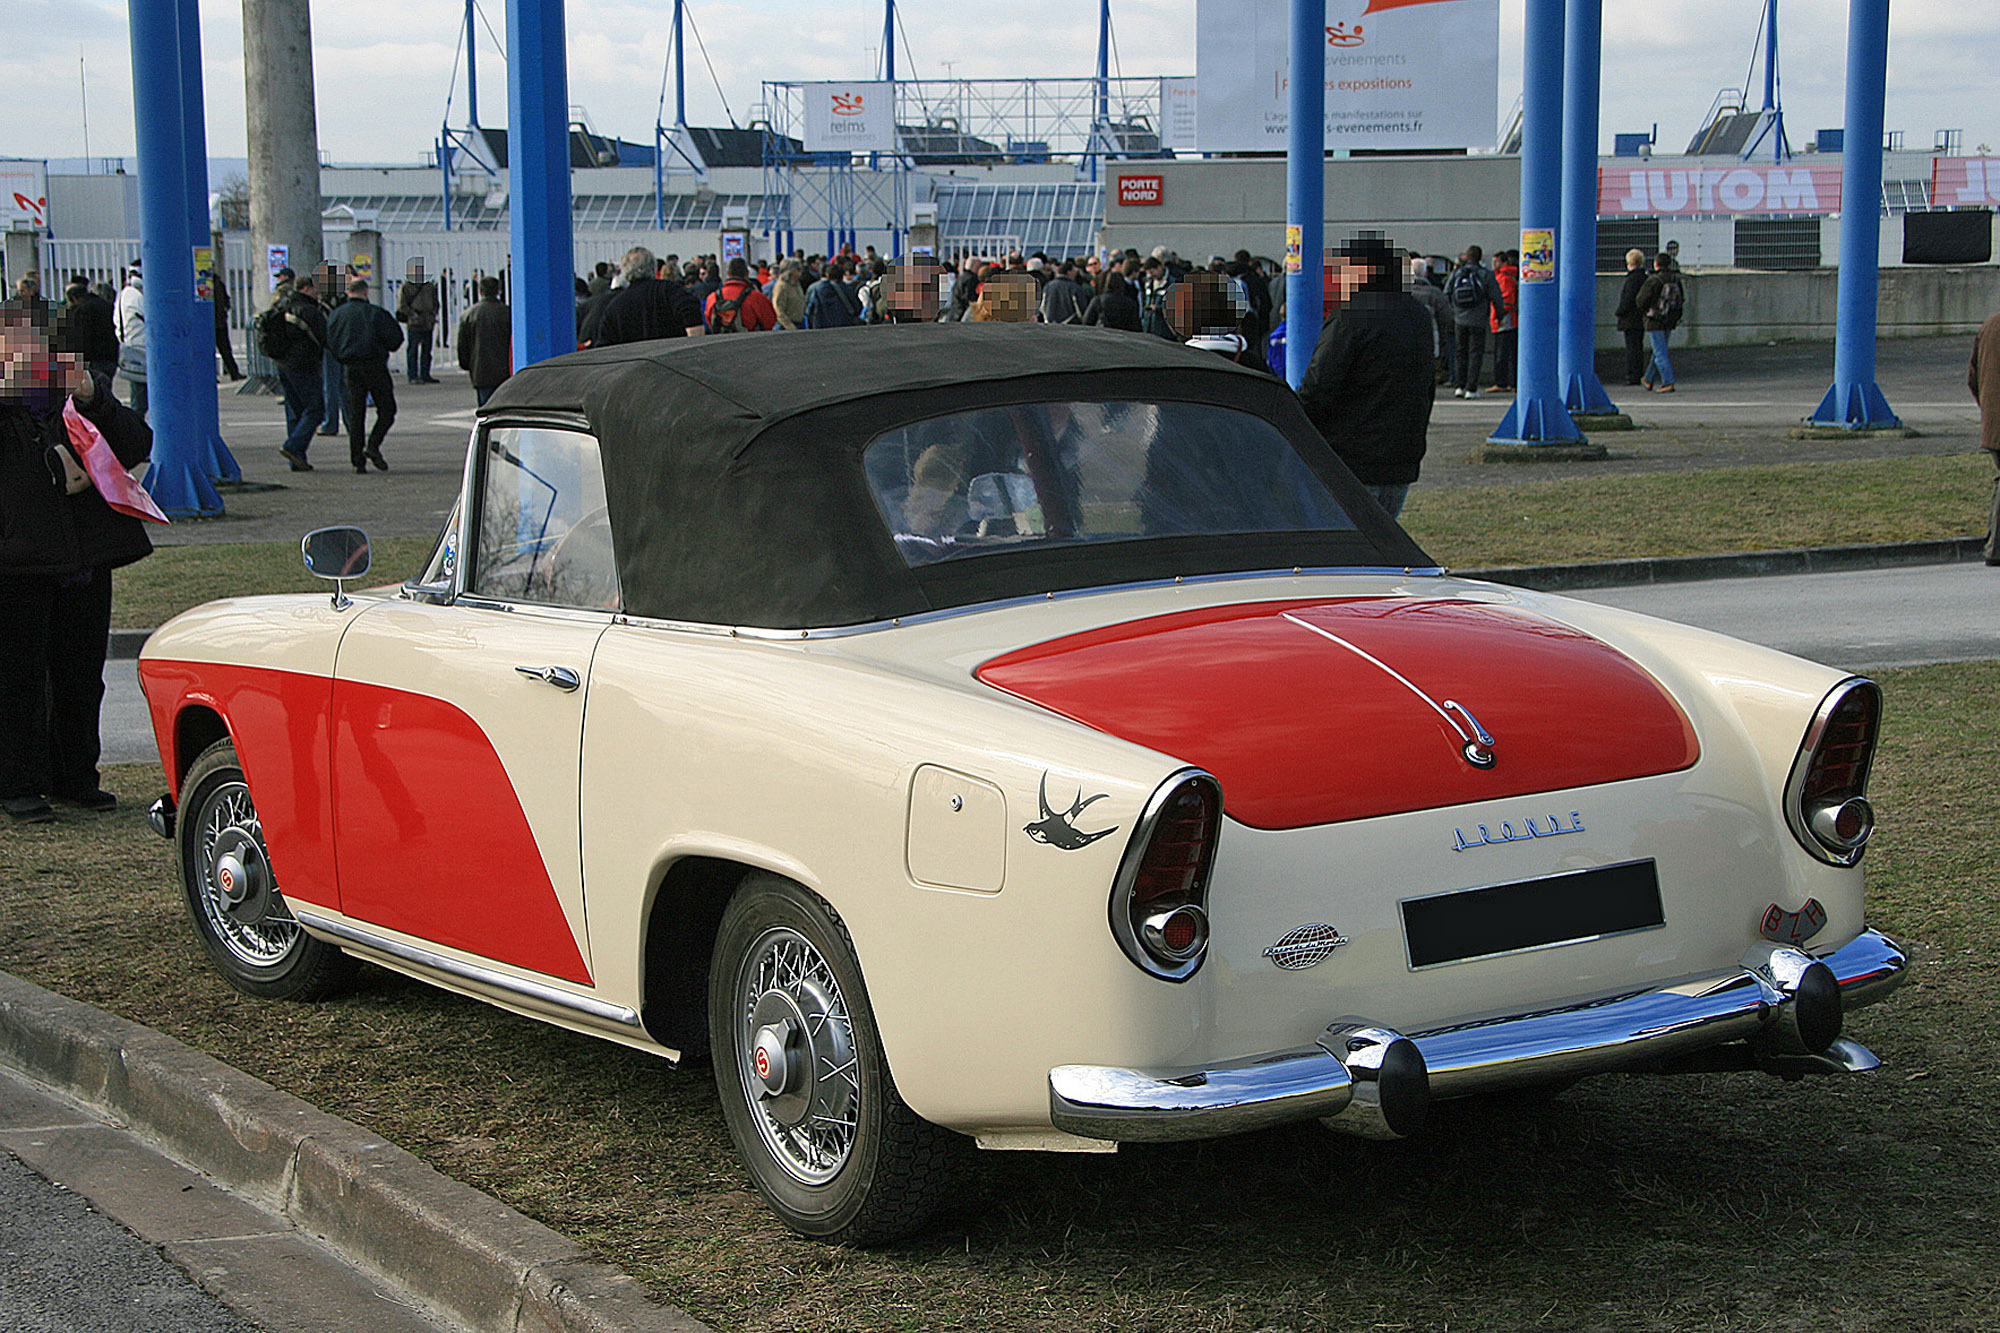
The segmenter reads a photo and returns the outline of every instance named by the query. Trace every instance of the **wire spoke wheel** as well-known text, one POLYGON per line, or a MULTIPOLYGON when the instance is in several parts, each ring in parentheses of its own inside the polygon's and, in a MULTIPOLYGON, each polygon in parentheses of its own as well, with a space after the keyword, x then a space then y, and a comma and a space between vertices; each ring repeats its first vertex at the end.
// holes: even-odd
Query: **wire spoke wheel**
POLYGON ((842 991, 827 962, 810 941, 794 930, 775 928, 758 941, 746 962, 740 1009, 742 1031, 738 1064, 745 1094, 757 1114, 758 1127, 777 1161, 805 1185, 825 1184, 847 1163, 854 1145, 862 1093, 851 1018, 842 991))
POLYGON ((282 901, 263 849, 262 831, 246 784, 239 780, 214 785, 197 814, 199 901, 210 928, 232 955, 253 967, 274 967, 296 944, 302 932, 282 901))
POLYGON ((871 1244, 907 1235, 925 1222, 943 1199, 963 1140, 917 1116, 900 1098, 889 1073, 851 940, 843 923, 826 903, 791 881, 760 872, 747 875, 721 914, 709 973, 708 1020, 718 1092, 731 1137, 756 1186, 780 1218, 800 1234, 851 1244, 871 1244))
POLYGON ((336 947, 307 935, 287 906, 266 848, 265 833, 232 743, 224 739, 209 747, 194 761, 181 785, 185 808, 177 830, 184 891, 190 917, 203 946, 224 977, 239 990, 264 998, 314 999, 341 989, 353 975, 355 961, 336 947))

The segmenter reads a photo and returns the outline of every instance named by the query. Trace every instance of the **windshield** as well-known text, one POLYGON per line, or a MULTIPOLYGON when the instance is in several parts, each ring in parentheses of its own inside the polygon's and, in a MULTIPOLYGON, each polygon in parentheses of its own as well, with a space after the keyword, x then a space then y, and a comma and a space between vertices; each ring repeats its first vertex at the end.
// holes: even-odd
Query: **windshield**
POLYGON ((914 567, 996 551, 1136 538, 1347 530, 1355 526, 1340 504, 1274 426, 1258 416, 1206 403, 1117 401, 1040 403, 988 408, 929 419, 881 434, 863 452, 869 487, 905 561, 914 567))

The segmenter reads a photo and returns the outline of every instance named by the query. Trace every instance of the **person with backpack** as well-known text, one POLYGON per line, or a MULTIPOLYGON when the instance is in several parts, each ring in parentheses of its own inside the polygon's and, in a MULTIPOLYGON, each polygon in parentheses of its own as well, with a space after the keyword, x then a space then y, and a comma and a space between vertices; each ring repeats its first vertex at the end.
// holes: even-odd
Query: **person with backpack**
POLYGON ((325 312, 316 297, 314 280, 310 274, 295 283, 288 270, 282 270, 274 302, 255 318, 252 331, 258 351, 276 366, 285 408, 287 436, 279 451, 294 473, 314 470, 306 454, 325 413, 322 365, 327 329, 325 312))
POLYGON ((1669 354, 1670 334, 1680 321, 1684 310, 1685 294, 1682 275, 1671 256, 1664 251, 1655 256, 1654 271, 1640 288, 1636 303, 1643 316, 1644 330, 1651 346, 1651 356, 1642 378, 1644 385, 1654 392, 1675 392, 1675 377, 1669 354))
POLYGON ((828 265, 825 277, 811 285, 806 294, 806 328, 821 329, 856 326, 862 322, 859 300, 847 286, 849 270, 847 260, 836 258, 828 265))
POLYGON ((726 280, 708 297, 704 312, 707 332, 712 335, 751 331, 769 331, 777 328, 779 321, 775 306, 750 277, 747 260, 739 257, 728 260, 726 280))
POLYGON ((1454 397, 1469 399, 1480 399, 1479 380, 1490 324, 1505 313, 1504 299, 1495 277, 1482 263, 1483 249, 1475 244, 1467 247, 1456 269, 1446 283, 1444 291, 1452 312, 1457 376, 1454 397))

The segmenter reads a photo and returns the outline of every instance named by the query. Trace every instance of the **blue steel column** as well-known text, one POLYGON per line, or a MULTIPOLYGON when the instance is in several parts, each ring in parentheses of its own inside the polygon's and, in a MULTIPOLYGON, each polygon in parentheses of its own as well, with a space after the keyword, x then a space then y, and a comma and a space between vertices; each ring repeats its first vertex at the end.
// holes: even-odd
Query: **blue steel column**
MULTIPOLYGON (((206 164, 205 111, 199 21, 199 0, 178 0, 181 69, 188 76, 181 79, 184 157, 187 164, 187 204, 189 212, 191 245, 198 246, 212 242, 206 164)), ((204 443, 204 469, 211 480, 240 483, 242 471, 221 437, 217 395, 197 392, 194 401, 201 420, 204 443)), ((198 301, 195 313, 197 323, 213 329, 214 303, 198 301)), ((209 356, 196 358, 196 365, 206 367, 210 384, 214 381, 217 360, 211 337, 209 356)), ((213 281, 220 283, 224 276, 218 270, 213 281)))
POLYGON ((508 0, 510 224, 514 366, 518 368, 575 350, 573 260, 564 7, 562 0, 508 0))
POLYGON ((1287 231, 1296 230, 1298 251, 1295 265, 1291 237, 1287 236, 1286 379, 1296 389, 1301 383, 1319 339, 1322 323, 1322 284, 1325 202, 1324 198, 1325 0, 1293 0, 1291 16, 1287 159, 1287 231))
MULTIPOLYGON (((1560 228, 1563 166, 1562 139, 1565 10, 1563 0, 1527 0, 1525 32, 1521 231, 1547 231, 1554 238, 1558 259, 1567 245, 1560 228)), ((1555 281, 1527 282, 1525 262, 1519 291, 1517 397, 1489 442, 1500 444, 1572 444, 1583 440, 1564 403, 1558 380, 1557 344, 1559 304, 1555 281)))
MULTIPOLYGON (((1096 72, 1096 103, 1088 165, 1088 180, 1094 183, 1099 181, 1109 118, 1109 92, 1110 0, 1100 0, 1099 13, 1099 36, 1096 72)), ((1323 15, 1323 0, 1319 1, 1323 15)))
POLYGON ((1558 376, 1564 405, 1573 413, 1611 414, 1619 411, 1595 372, 1597 288, 1596 265, 1598 205, 1598 151, 1603 0, 1568 0, 1565 39, 1564 118, 1562 162, 1562 201, 1557 264, 1560 311, 1558 376))
POLYGON ((1844 426, 1853 430, 1901 426, 1875 381, 1885 96, 1889 0, 1850 0, 1836 339, 1834 382, 1807 424, 1844 426))
MULTIPOLYGON (((212 328, 197 328, 188 222, 188 179, 181 78, 180 7, 194 0, 128 0, 142 237, 143 285, 147 314, 148 416, 154 432, 153 463, 146 484, 163 511, 175 518, 219 516, 224 506, 206 472, 207 448, 196 394, 214 395, 212 360, 204 374, 196 356, 205 347, 212 359, 212 328)), ((200 79, 198 67, 188 77, 200 79)))
POLYGON ((468 104, 468 126, 474 129, 479 128, 476 46, 476 0, 466 0, 466 25, 467 41, 466 45, 468 104))

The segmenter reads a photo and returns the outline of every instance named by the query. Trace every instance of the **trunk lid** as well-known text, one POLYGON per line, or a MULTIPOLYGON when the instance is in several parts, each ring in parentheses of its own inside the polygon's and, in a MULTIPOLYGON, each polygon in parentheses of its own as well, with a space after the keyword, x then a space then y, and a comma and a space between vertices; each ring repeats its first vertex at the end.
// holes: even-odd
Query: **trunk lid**
POLYGON ((1175 612, 1065 636, 989 659, 975 673, 982 682, 1082 723, 1199 766, 1219 778, 1230 817, 1258 829, 1288 829, 1549 792, 1679 771, 1697 762, 1699 745, 1686 715, 1653 676, 1601 640, 1545 617, 1514 608, 1434 598, 1400 596, 1266 601, 1175 612))

